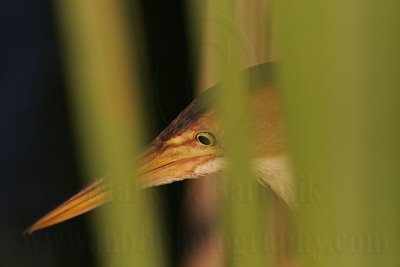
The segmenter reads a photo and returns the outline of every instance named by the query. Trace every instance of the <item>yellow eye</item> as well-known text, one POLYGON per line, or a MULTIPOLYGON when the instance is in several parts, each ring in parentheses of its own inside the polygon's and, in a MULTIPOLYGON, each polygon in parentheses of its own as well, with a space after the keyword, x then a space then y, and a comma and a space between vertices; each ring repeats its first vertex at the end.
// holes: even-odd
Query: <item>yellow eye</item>
POLYGON ((208 132, 200 132, 202 133, 198 133, 196 136, 197 141, 201 143, 202 145, 207 146, 214 146, 216 143, 216 139, 214 135, 212 133, 208 132))

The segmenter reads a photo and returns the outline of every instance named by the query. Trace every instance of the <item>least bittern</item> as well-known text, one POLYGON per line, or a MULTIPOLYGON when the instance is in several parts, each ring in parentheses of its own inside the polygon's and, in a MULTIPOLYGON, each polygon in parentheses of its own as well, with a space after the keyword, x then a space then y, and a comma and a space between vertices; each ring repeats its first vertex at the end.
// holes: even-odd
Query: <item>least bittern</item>
MULTIPOLYGON (((184 109, 172 123, 160 133, 158 137, 152 142, 139 161, 139 185, 144 188, 170 183, 184 179, 195 178, 221 172, 227 167, 223 142, 224 132, 217 122, 218 108, 213 101, 218 85, 203 93, 184 109)), ((265 63, 249 69, 242 73, 249 82, 251 91, 249 101, 248 118, 251 120, 255 136, 255 145, 254 161, 255 173, 260 182, 269 187, 290 206, 292 204, 293 192, 292 185, 289 173, 285 134, 283 129, 277 92, 275 87, 274 76, 275 63, 265 63)), ((59 223, 91 210, 107 202, 110 194, 105 179, 100 179, 77 194, 40 219, 27 229, 28 233, 59 223)))

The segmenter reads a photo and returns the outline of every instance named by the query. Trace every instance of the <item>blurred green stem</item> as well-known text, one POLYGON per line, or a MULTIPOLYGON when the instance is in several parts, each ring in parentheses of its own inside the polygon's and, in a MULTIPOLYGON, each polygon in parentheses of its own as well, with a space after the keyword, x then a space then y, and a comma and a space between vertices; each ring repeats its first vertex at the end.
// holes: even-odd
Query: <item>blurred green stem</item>
POLYGON ((299 202, 298 217, 300 239, 296 245, 304 266, 397 266, 400 261, 400 215, 398 211, 400 180, 400 126, 399 122, 400 108, 398 102, 400 98, 400 36, 398 32, 400 25, 400 1, 314 1, 303 2, 278 1, 279 17, 279 50, 282 61, 281 77, 289 126, 290 141, 294 152, 299 202))
POLYGON ((95 228, 95 247, 94 254, 99 256, 104 266, 159 266, 163 262, 159 242, 152 211, 143 197, 138 191, 135 182, 135 167, 133 163, 138 154, 144 131, 141 116, 141 110, 136 76, 135 67, 129 59, 132 59, 132 43, 129 39, 125 15, 120 1, 68 0, 61 0, 56 3, 62 32, 62 38, 65 49, 70 91, 70 97, 79 143, 90 178, 94 178, 92 174, 108 171, 113 203, 101 209, 96 215, 95 228))

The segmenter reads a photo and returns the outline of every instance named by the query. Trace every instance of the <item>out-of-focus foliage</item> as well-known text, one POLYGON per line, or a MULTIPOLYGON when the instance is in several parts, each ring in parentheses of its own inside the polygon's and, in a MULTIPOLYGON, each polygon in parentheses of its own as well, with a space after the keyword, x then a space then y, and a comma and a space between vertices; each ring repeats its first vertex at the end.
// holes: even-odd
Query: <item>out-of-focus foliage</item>
POLYGON ((70 80, 69 86, 75 121, 85 162, 89 173, 95 173, 99 170, 108 170, 112 197, 112 205, 101 210, 94 224, 101 247, 97 250, 104 266, 159 266, 163 263, 159 238, 154 227, 156 220, 144 196, 139 192, 135 183, 135 172, 134 159, 137 157, 145 127, 140 116, 140 102, 137 81, 134 70, 136 66, 130 62, 133 42, 128 39, 128 31, 121 1, 81 1, 60 1, 57 6, 64 39, 70 80))
POLYGON ((297 211, 298 229, 296 244, 303 266, 397 266, 400 261, 400 216, 398 211, 400 180, 400 127, 399 123, 400 109, 400 36, 398 32, 400 25, 400 2, 388 0, 379 2, 367 1, 278 1, 279 13, 279 49, 282 62, 281 75, 291 143, 293 148, 296 170, 299 207, 297 211))

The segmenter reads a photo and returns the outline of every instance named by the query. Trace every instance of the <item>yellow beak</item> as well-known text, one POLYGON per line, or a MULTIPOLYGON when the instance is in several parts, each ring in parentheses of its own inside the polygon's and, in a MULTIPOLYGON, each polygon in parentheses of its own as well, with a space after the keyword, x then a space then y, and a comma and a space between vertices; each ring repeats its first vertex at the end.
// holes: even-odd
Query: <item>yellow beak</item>
MULTIPOLYGON (((196 152, 190 153, 187 147, 168 149, 161 151, 157 151, 154 143, 141 158, 139 165, 139 188, 145 188, 168 183, 189 178, 196 178, 195 168, 216 157, 212 154, 204 155, 196 155, 196 152)), ((23 233, 30 233, 67 220, 89 211, 109 201, 110 199, 110 191, 107 185, 107 181, 102 178, 87 187, 38 220, 23 233)))

